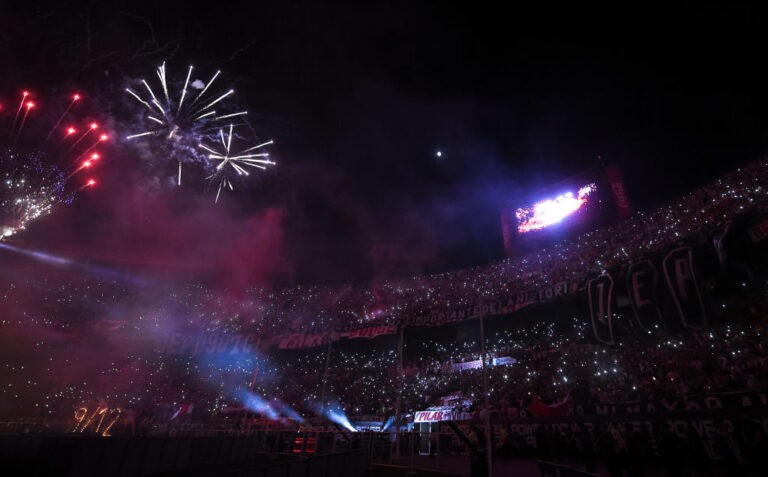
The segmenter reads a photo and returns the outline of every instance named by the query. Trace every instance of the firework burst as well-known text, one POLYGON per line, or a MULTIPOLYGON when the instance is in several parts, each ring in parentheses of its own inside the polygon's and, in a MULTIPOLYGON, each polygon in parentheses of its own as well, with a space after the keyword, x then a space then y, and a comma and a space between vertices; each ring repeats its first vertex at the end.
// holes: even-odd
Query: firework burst
POLYGON ((56 205, 71 202, 76 193, 95 184, 95 179, 88 179, 79 186, 69 187, 69 181, 81 171, 89 167, 102 156, 97 152, 91 153, 95 147, 107 140, 108 135, 102 134, 92 143, 83 136, 73 143, 77 128, 72 125, 61 126, 75 105, 83 98, 79 93, 72 94, 67 106, 48 130, 45 126, 44 116, 36 118, 32 111, 38 108, 31 92, 24 90, 20 102, 6 135, 8 144, 0 147, 0 241, 5 239, 25 229, 33 221, 51 213, 56 205), (50 138, 61 136, 54 146, 49 143, 50 138), (85 163, 80 160, 90 153, 85 163))
POLYGON ((215 202, 218 202, 222 188, 234 189, 232 180, 234 176, 249 176, 249 168, 265 170, 268 166, 277 164, 268 159, 269 153, 261 152, 263 147, 273 144, 272 140, 235 152, 232 149, 233 125, 229 125, 228 133, 226 135, 223 129, 219 129, 220 148, 216 149, 209 147, 202 143, 198 144, 200 148, 208 153, 208 158, 212 163, 216 163, 214 168, 215 172, 207 178, 218 182, 217 192, 215 202))
POLYGON ((218 86, 217 80, 221 72, 217 70, 206 84, 199 79, 191 81, 194 68, 189 66, 184 82, 172 82, 168 80, 165 62, 155 70, 158 82, 154 87, 143 78, 136 89, 126 88, 126 93, 140 105, 140 123, 143 129, 127 136, 128 140, 144 139, 153 141, 152 145, 159 148, 154 156, 177 161, 178 165, 177 185, 181 185, 182 162, 202 162, 206 166, 206 156, 199 153, 197 146, 203 139, 212 134, 222 125, 221 121, 230 120, 247 115, 247 111, 226 112, 226 100, 234 94, 234 89, 213 92, 218 86))
POLYGON ((43 161, 43 155, 39 153, 23 153, 9 146, 0 153, 0 211, 0 240, 15 234, 20 231, 25 229, 30 222, 50 213, 56 204, 70 202, 73 195, 65 193, 65 179, 63 171, 54 165, 46 165, 43 161))

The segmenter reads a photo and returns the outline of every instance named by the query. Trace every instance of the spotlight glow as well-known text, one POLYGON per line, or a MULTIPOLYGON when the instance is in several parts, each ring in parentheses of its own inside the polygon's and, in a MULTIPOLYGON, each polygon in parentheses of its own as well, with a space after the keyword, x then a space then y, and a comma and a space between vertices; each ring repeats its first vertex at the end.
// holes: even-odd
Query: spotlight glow
POLYGON ((527 208, 517 208, 516 215, 518 222, 518 233, 524 233, 539 230, 560 222, 580 209, 583 205, 587 203, 589 195, 596 190, 596 185, 593 183, 580 188, 575 196, 571 191, 557 196, 554 198, 540 201, 527 208))

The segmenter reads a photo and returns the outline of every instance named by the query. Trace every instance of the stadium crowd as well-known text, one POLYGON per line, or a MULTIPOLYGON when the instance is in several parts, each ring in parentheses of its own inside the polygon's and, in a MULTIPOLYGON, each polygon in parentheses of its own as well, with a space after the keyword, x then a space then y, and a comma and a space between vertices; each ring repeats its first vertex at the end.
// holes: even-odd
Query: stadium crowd
MULTIPOLYGON (((679 242, 710 247, 730 221, 745 217, 762 220, 768 217, 768 163, 760 161, 733 172, 669 205, 517 257, 466 270, 377 282, 373 286, 257 288, 235 295, 199 284, 173 287, 151 282, 139 286, 113 277, 95 277, 63 270, 44 276, 24 273, 2 278, 2 329, 6 348, 1 365, 0 410, 4 416, 41 416, 71 428, 73 408, 106 406, 123 409, 135 432, 141 432, 141 422, 206 421, 242 408, 244 392, 260 398, 281 415, 285 409, 307 417, 316 414, 317 403, 335 401, 347 416, 374 416, 382 421, 395 415, 400 389, 403 413, 409 415, 437 404, 449 394, 469 418, 483 415, 483 366, 456 366, 481 359, 477 320, 452 323, 433 322, 431 328, 404 326, 403 377, 398 376, 399 334, 383 334, 372 339, 323 341, 319 346, 282 350, 274 340, 285 334, 335 333, 377 325, 412 325, 424 316, 566 282, 570 291, 578 291, 597 273, 660 253, 679 242), (157 345, 169 333, 225 336, 254 334, 253 347, 236 352, 204 353, 170 351, 157 345)), ((498 418, 530 418, 533 403, 565 403, 588 414, 594 406, 764 390, 768 387, 768 308, 764 270, 758 264, 735 275, 749 287, 716 291, 717 311, 709 328, 699 331, 664 328, 649 336, 634 327, 631 312, 617 312, 614 317, 620 337, 615 347, 594 345, 586 312, 566 300, 533 307, 534 312, 487 318, 487 358, 511 358, 487 369, 491 412, 498 418)), ((538 439, 560 456, 575 448, 588 455, 582 433, 571 431, 538 439)), ((626 449, 643 445, 641 436, 624 435, 626 449)), ((605 427, 602 439, 613 432, 605 427)))
POLYGON ((165 325, 170 321, 194 331, 254 332, 267 337, 288 333, 309 333, 345 330, 379 324, 419 324, 419 317, 490 300, 500 300, 563 282, 569 283, 569 290, 583 288, 585 281, 604 270, 637 261, 682 241, 698 243, 710 241, 730 221, 739 216, 764 217, 768 214, 768 178, 762 173, 768 166, 767 161, 757 161, 730 173, 674 202, 648 212, 637 212, 628 220, 560 241, 538 250, 475 268, 397 279, 376 280, 372 284, 337 287, 305 285, 275 288, 249 288, 244 294, 202 285, 166 286, 148 278, 144 284, 126 284, 124 280, 95 277, 66 271, 50 279, 20 275, 21 284, 9 279, 3 294, 6 307, 31 308, 23 324, 68 327, 92 322, 95 313, 140 331, 165 325), (45 307, 34 314, 40 306, 32 302, 42 295, 45 307))

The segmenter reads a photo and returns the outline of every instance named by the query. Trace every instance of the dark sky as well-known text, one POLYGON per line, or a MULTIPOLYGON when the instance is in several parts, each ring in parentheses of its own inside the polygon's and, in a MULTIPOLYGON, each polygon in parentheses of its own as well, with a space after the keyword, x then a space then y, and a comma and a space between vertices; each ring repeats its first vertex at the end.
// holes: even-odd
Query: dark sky
MULTIPOLYGON (((221 68, 251 112, 250 121, 260 135, 275 138, 278 167, 227 197, 216 209, 234 224, 256 217, 280 217, 282 251, 298 282, 361 282, 379 273, 421 272, 488 262, 502 256, 499 210, 504 203, 596 165, 598 153, 621 166, 635 207, 650 208, 764 153, 766 137, 765 15, 747 6, 704 7, 692 5, 590 10, 580 5, 567 10, 555 5, 493 7, 467 3, 431 2, 248 2, 64 2, 0 7, 0 55, 3 89, 17 87, 22 80, 50 90, 78 84, 96 97, 102 110, 112 115, 116 129, 130 120, 125 111, 124 78, 148 76, 163 59, 179 77, 191 62, 205 72, 221 68), (390 242, 390 265, 371 258, 390 242)), ((117 143, 103 187, 30 233, 30 242, 44 245, 48 227, 58 227, 60 249, 74 250, 83 242, 101 258, 142 255, 91 233, 110 227, 121 210, 113 205, 116 189, 129 207, 144 173, 131 157, 130 145, 117 143)), ((163 220, 173 222, 174 213, 165 210, 163 220)), ((190 237, 206 233, 190 228, 190 237)))

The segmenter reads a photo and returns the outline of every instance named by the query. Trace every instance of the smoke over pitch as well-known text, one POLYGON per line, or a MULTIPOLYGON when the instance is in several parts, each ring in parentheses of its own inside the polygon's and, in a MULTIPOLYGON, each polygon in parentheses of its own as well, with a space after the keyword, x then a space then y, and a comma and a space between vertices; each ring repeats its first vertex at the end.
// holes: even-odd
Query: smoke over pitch
POLYGON ((211 203, 207 198, 175 191, 150 191, 137 187, 100 192, 103 196, 89 202, 87 210, 59 214, 39 227, 26 240, 37 249, 59 254, 81 261, 93 261, 113 267, 132 269, 153 274, 162 273, 164 277, 184 282, 215 278, 222 288, 238 289, 269 284, 272 279, 289 272, 289 261, 284 257, 283 232, 284 212, 282 208, 274 207, 247 213, 211 203), (47 241, 48 236, 57 236, 56 242, 47 241))

